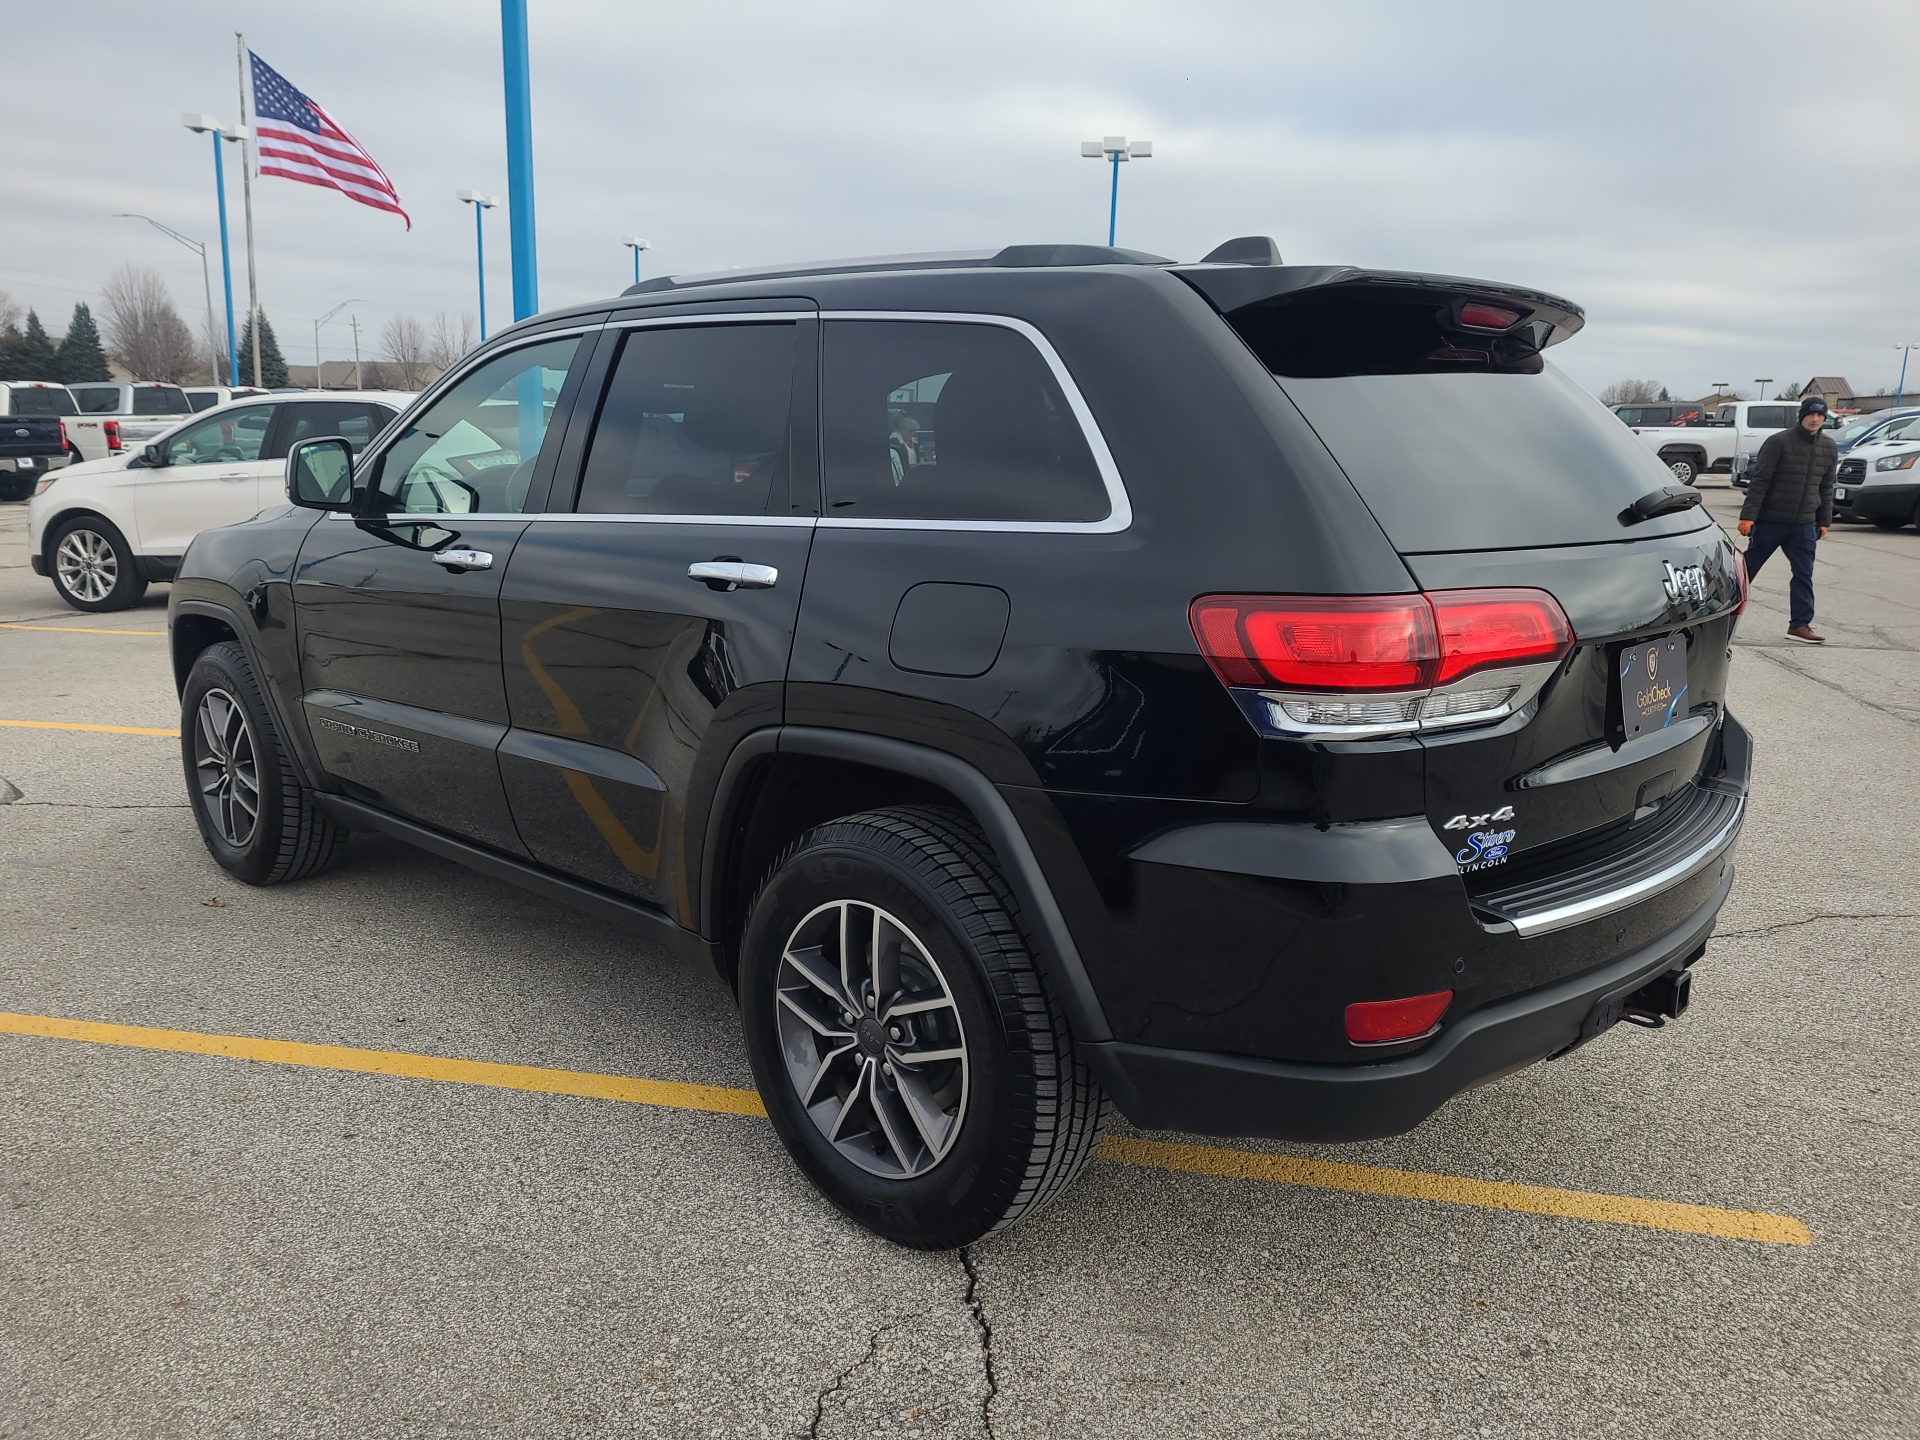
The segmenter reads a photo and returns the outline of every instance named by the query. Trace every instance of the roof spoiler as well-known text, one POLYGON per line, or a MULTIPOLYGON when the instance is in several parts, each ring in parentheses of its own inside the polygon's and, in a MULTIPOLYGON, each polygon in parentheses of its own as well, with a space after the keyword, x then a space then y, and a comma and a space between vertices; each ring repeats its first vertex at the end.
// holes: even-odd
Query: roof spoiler
POLYGON ((1175 266, 1172 270, 1223 314, 1288 297, 1333 298, 1333 292, 1344 292, 1359 300, 1429 301, 1449 307, 1457 317, 1462 305, 1478 301, 1521 311, 1521 317, 1506 328, 1534 327, 1536 348, 1542 349, 1571 337, 1584 326, 1584 309, 1567 299, 1533 289, 1468 278, 1415 272, 1394 272, 1346 266, 1289 266, 1206 262, 1194 266, 1175 266))

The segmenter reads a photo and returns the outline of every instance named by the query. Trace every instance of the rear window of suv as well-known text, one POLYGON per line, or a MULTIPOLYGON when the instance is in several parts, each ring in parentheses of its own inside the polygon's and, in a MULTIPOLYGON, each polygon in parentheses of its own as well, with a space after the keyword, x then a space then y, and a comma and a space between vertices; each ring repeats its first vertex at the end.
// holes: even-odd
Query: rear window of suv
POLYGON ((1477 337, 1441 327, 1441 303, 1323 295, 1279 297, 1229 312, 1226 316, 1328 448, 1401 553, 1521 548, 1617 541, 1694 530, 1704 522, 1698 513, 1681 511, 1628 527, 1619 518, 1633 500, 1673 482, 1669 470, 1617 418, 1520 339, 1477 337))
POLYGON ((64 387, 50 386, 14 387, 9 396, 10 413, 19 416, 67 416, 79 413, 73 398, 64 387))

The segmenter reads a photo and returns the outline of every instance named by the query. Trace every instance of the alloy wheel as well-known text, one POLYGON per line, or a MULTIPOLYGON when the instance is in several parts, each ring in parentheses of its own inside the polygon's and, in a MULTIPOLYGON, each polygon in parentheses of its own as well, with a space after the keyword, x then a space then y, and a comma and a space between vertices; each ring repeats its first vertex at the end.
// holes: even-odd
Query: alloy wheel
POLYGON ((968 1098, 969 1064, 965 1031, 951 989, 927 947, 898 918, 867 902, 844 900, 817 907, 797 924, 783 949, 777 977, 777 1028, 786 1071, 801 1105, 825 1139, 858 1168, 881 1178, 908 1179, 923 1174, 947 1155, 959 1133, 968 1098))
POLYGON ((76 597, 88 603, 99 603, 111 594, 119 579, 119 563, 112 544, 103 536, 90 530, 76 529, 65 535, 56 549, 55 564, 63 588, 76 597))
POLYGON ((193 741, 195 773, 206 813, 227 844, 239 850, 251 839, 259 819, 259 778, 254 741, 244 711, 227 691, 212 688, 204 694, 196 711, 193 741))

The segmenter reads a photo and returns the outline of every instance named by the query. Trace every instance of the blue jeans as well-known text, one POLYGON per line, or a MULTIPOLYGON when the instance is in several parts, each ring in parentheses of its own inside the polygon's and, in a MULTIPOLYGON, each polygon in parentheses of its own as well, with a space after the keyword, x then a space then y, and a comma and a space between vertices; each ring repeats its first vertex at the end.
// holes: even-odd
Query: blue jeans
POLYGON ((1814 617, 1813 577, 1817 532, 1816 524, 1756 520, 1745 553, 1746 567, 1750 579, 1756 577, 1768 558, 1777 550, 1785 550, 1792 571, 1790 590, 1790 629, 1810 625, 1814 617))

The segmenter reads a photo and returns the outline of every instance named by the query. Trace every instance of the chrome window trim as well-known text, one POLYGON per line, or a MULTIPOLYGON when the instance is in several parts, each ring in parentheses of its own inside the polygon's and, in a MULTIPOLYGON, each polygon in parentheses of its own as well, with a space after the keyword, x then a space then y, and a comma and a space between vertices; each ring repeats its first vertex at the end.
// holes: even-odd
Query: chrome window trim
POLYGON ((838 320, 897 321, 990 325, 1011 330, 1023 336, 1040 353, 1060 387, 1091 451, 1109 500, 1109 515, 1100 520, 1062 522, 935 519, 820 517, 822 528, 1042 534, 1112 534, 1129 530, 1133 517, 1130 499, 1112 454, 1073 377, 1046 336, 1032 324, 1016 317, 988 313, 878 310, 826 310, 818 313, 822 322, 838 320))
POLYGON ((545 511, 538 512, 399 512, 378 516, 350 516, 342 512, 329 512, 325 518, 337 521, 361 519, 369 521, 384 520, 388 528, 419 523, 439 524, 444 528, 457 528, 442 522, 513 521, 538 522, 553 521, 575 524, 633 523, 690 525, 812 527, 820 523, 815 516, 668 515, 545 511))

